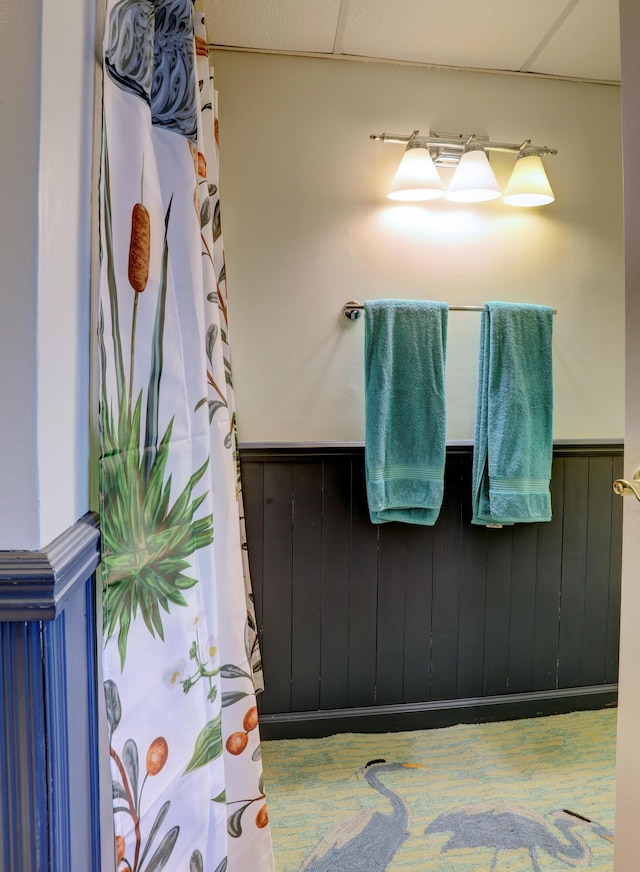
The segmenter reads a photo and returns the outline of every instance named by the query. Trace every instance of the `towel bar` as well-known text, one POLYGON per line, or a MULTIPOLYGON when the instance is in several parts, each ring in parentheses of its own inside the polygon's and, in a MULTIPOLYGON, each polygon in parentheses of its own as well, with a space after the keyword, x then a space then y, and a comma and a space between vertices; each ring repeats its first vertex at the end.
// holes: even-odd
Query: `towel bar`
MULTIPOLYGON (((350 320, 357 320, 361 315, 365 305, 353 300, 347 302, 343 307, 343 313, 346 318, 350 320)), ((454 305, 449 307, 449 311, 474 311, 481 312, 485 310, 485 306, 471 305, 463 306, 454 305)), ((557 310, 553 309, 553 315, 557 314, 557 310)))

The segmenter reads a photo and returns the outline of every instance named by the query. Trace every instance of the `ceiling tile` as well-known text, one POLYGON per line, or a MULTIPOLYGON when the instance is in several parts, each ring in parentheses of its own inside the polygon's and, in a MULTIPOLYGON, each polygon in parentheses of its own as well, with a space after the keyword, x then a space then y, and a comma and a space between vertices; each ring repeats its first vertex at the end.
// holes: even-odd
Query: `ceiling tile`
POLYGON ((271 50, 322 52, 329 53, 333 51, 336 30, 340 8, 340 0, 270 0, 264 3, 253 0, 203 0, 207 25, 208 39, 212 44, 271 50))
POLYGON ((335 50, 344 54, 484 69, 521 70, 525 64, 528 71, 552 75, 618 81, 620 77, 618 0, 447 0, 275 0, 204 0, 210 42, 220 45, 278 51, 331 53, 335 50))
POLYGON ((581 0, 537 57, 530 64, 529 69, 535 72, 581 78, 590 78, 620 81, 620 45, 618 0, 581 0))
POLYGON ((539 44, 567 6, 555 0, 465 0, 396 0, 350 0, 342 48, 343 53, 457 66, 493 69, 518 70, 539 44))

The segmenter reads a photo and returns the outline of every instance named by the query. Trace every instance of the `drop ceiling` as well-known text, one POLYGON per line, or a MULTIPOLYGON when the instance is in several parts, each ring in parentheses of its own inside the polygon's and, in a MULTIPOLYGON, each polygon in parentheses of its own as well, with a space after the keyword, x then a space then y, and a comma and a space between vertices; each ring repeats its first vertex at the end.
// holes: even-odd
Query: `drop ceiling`
POLYGON ((620 82, 618 0, 204 0, 209 42, 216 47, 325 56, 354 57, 477 69, 539 74, 572 79, 620 82))

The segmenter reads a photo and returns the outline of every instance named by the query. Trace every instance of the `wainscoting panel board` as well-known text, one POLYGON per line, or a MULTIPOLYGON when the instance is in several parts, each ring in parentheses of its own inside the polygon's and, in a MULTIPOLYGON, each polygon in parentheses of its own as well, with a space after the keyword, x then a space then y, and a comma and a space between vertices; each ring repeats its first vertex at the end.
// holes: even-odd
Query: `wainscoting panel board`
POLYGON ((350 557, 351 507, 351 460, 340 458, 333 464, 323 466, 321 561, 320 615, 332 614, 332 621, 320 621, 320 709, 330 709, 339 707, 344 699, 348 698, 349 676, 349 586, 343 583, 343 579, 349 576, 350 557))
MULTIPOLYGON (((518 594, 511 587, 518 584, 519 576, 517 560, 512 572, 513 527, 506 527, 501 530, 488 530, 487 535, 487 550, 485 567, 486 587, 484 621, 485 627, 483 696, 507 693, 509 686, 509 652, 511 599, 518 594)), ((477 655, 483 654, 478 650, 477 655)))
POLYGON ((296 533, 292 542, 292 574, 296 582, 292 590, 292 645, 291 702, 292 708, 299 711, 316 710, 320 707, 320 695, 321 627, 322 551, 322 465, 315 463, 296 463, 293 469, 293 483, 292 518, 296 533))
MULTIPOLYGON (((617 682, 618 678, 619 635, 620 621, 622 558, 622 514, 623 510, 622 499, 613 500, 612 509, 609 578, 608 621, 607 627, 605 683, 617 682)), ((613 469, 612 480, 623 477, 623 456, 615 456, 613 460, 613 469)))
MULTIPOLYGON (((367 507, 363 464, 355 464, 351 461, 351 478, 352 482, 351 503, 352 507, 350 533, 351 537, 350 562, 348 573, 340 578, 340 583, 349 590, 349 636, 347 645, 348 659, 348 682, 347 693, 339 702, 338 708, 367 706, 375 703, 377 646, 377 602, 378 530, 369 520, 367 507)), ((333 612, 321 616, 330 627, 333 622, 333 612)))
POLYGON ((551 522, 537 525, 538 545, 536 554, 537 562, 534 631, 533 677, 533 687, 543 690, 552 690, 556 688, 558 626, 560 603, 563 525, 562 520, 564 509, 564 459, 555 456, 552 466, 551 497, 553 518, 551 522))
MULTIPOLYGON (((460 532, 460 559, 459 570, 460 609, 458 616, 458 629, 459 649, 456 692, 458 698, 482 697, 484 690, 484 667, 483 658, 478 656, 478 651, 483 651, 485 643, 485 614, 487 583, 486 573, 477 571, 478 566, 485 566, 487 551, 487 533, 493 532, 471 524, 471 499, 462 501, 462 522, 460 532)), ((471 474, 471 455, 462 455, 463 461, 462 475, 464 481, 469 482, 471 474)))
MULTIPOLYGON (((433 528, 434 546, 432 572, 432 596, 431 625, 425 625, 425 631, 431 635, 430 681, 427 698, 451 699, 456 697, 458 650, 459 577, 461 518, 461 457, 455 454, 447 458, 445 493, 439 521, 433 528)), ((387 701, 395 703, 403 701, 398 691, 395 699, 387 701)), ((406 608, 414 608, 413 603, 405 603, 406 608)), ((395 532, 391 527, 391 535, 395 532)))
POLYGON ((412 608, 404 608, 403 697, 405 701, 418 703, 424 699, 428 693, 430 684, 430 662, 431 640, 430 633, 425 629, 431 626, 433 586, 433 557, 434 539, 432 530, 430 535, 426 535, 418 527, 405 525, 406 547, 406 564, 405 593, 406 601, 412 604, 412 608))
MULTIPOLYGON (((589 477, 586 538, 585 593, 585 609, 583 635, 582 666, 582 683, 589 684, 603 683, 606 679, 607 622, 602 617, 608 613, 609 601, 609 589, 599 581, 609 575, 611 557, 612 517, 613 504, 609 497, 608 480, 614 481, 613 458, 591 458, 589 464, 589 477)), ((617 503, 623 503, 620 498, 617 503)))
MULTIPOLYGON (((245 516, 250 516, 253 520, 253 527, 251 549, 251 579, 255 610, 258 615, 264 616, 262 593, 264 589, 263 579, 264 515, 264 464, 253 463, 246 466, 243 471, 243 499, 245 516)), ((258 694, 257 699, 258 712, 262 713, 262 704, 263 694, 258 694)), ((264 660, 264 639, 261 634, 261 655, 264 660)))
POLYGON ((402 711, 432 710, 463 708, 499 712, 495 700, 506 697, 511 717, 520 693, 529 711, 538 698, 570 710, 569 697, 610 705, 616 690, 620 592, 622 500, 613 494, 611 482, 622 474, 622 444, 557 445, 552 468, 552 522, 491 529, 471 525, 471 446, 450 446, 447 452, 444 505, 435 527, 370 523, 366 499, 363 448, 240 448, 249 555, 267 686, 258 703, 267 736, 323 734, 313 719, 340 720, 339 712, 389 712, 390 717, 377 719, 392 730, 402 711), (293 734, 277 722, 298 722, 293 734))
POLYGON ((0 747, 0 787, 3 799, 0 815, 0 872, 46 869, 48 856, 48 781, 46 763, 46 740, 44 695, 45 683, 39 627, 37 623, 0 623, 0 650, 2 658, 2 680, 0 684, 0 722, 2 726, 2 743, 0 747))
POLYGON ((561 575, 562 579, 558 651, 558 685, 563 686, 579 686, 582 678, 582 659, 584 636, 586 558, 587 554, 587 519, 589 484, 588 466, 582 458, 565 458, 563 535, 561 575))
MULTIPOLYGON (((292 670, 293 562, 293 465, 289 463, 274 463, 264 465, 263 570, 262 615, 259 619, 264 626, 272 626, 272 632, 263 635, 262 661, 272 664, 270 668, 271 675, 268 701, 271 706, 264 711, 292 711, 291 700, 292 670)), ((251 547, 249 543, 249 558, 251 562, 251 547)), ((248 531, 248 544, 252 536, 248 531)))

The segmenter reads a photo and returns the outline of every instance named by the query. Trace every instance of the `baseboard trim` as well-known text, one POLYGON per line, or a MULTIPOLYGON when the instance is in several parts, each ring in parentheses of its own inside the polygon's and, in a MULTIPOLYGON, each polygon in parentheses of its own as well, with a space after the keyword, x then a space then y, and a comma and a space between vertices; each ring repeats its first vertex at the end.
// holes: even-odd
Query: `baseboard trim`
POLYGON ((84 583, 96 569, 100 558, 98 515, 90 511, 40 551, 0 551, 0 621, 35 621, 54 620, 64 607, 66 601, 77 584, 84 583))
POLYGON ((355 732, 374 733, 436 728, 465 723, 478 723, 526 718, 613 707, 617 706, 618 684, 604 685, 485 697, 437 701, 421 703, 273 714, 261 714, 260 719, 261 739, 268 740, 295 738, 318 738, 340 733, 355 732))

